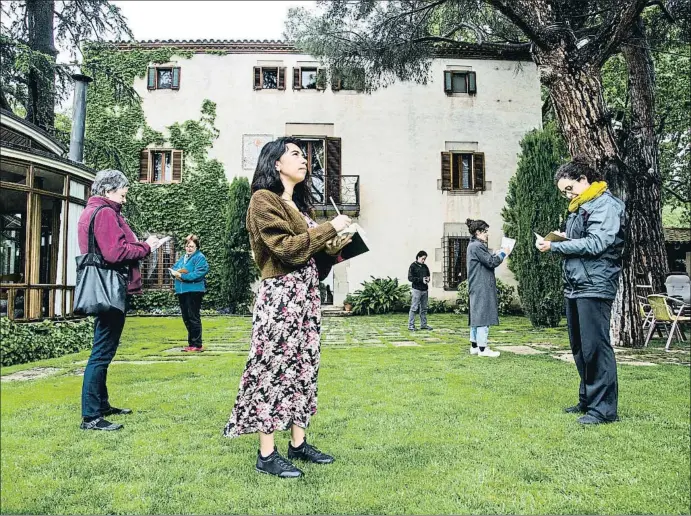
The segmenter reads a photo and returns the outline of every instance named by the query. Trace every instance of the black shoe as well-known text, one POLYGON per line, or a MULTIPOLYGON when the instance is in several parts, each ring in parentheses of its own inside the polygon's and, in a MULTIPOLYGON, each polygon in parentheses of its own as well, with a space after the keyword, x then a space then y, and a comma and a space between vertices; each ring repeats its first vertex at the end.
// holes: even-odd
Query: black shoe
POLYGON ((594 416, 590 414, 585 414, 587 415, 582 416, 577 420, 579 424, 584 425, 594 425, 610 423, 613 421, 604 420, 598 417, 594 416))
POLYGON ((124 415, 131 414, 133 410, 124 408, 123 409, 110 406, 112 407, 103 413, 104 418, 105 417, 113 415, 124 415))
POLYGON ((417 331, 417 328, 413 327, 409 327, 408 330, 409 331, 417 331))
POLYGON ((288 453, 288 459, 296 459, 321 464, 329 464, 334 462, 334 457, 331 456, 322 452, 313 446, 309 445, 305 440, 299 448, 294 448, 289 442, 288 453))
POLYGON ((278 453, 276 448, 274 446, 274 452, 264 459, 259 451, 256 466, 256 470, 262 473, 273 475, 283 478, 297 478, 303 475, 302 471, 294 466, 291 462, 287 460, 278 453))
POLYGON ((564 409, 565 414, 566 413, 577 413, 586 414, 587 410, 586 407, 583 406, 579 404, 580 405, 571 406, 564 409))
POLYGON ((111 423, 102 417, 99 417, 91 421, 84 421, 80 424, 80 428, 84 430, 93 430, 110 431, 114 431, 122 429, 124 425, 120 424, 111 423))
POLYGON ((433 328, 427 325, 423 326, 421 326, 420 330, 433 330, 433 328))

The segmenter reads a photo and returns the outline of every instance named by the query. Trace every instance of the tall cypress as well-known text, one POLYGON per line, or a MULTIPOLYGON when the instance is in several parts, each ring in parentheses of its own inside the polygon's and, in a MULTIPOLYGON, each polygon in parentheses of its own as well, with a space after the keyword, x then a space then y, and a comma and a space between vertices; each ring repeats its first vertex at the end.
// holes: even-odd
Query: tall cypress
POLYGON ((569 156, 563 140, 553 125, 549 124, 543 129, 537 129, 527 133, 520 144, 522 149, 516 174, 510 180, 505 206, 502 211, 504 222, 504 234, 518 241, 509 259, 509 268, 514 274, 518 283, 518 291, 524 311, 534 327, 553 327, 559 324, 564 310, 563 287, 560 257, 549 253, 541 253, 536 249, 534 232, 544 236, 548 231, 559 230, 566 212, 567 202, 560 195, 553 182, 553 177, 556 170, 569 156))

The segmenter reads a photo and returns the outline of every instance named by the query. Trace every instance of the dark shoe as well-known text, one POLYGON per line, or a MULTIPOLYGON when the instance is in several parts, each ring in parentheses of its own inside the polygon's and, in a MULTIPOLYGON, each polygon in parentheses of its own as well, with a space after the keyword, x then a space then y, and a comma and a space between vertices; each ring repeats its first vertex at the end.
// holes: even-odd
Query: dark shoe
POLYGON ((421 326, 421 330, 433 330, 433 328, 427 325, 425 326, 421 326))
POLYGON ((119 424, 111 423, 102 417, 96 419, 88 422, 86 421, 82 421, 80 428, 84 430, 93 430, 110 431, 114 431, 122 429, 123 425, 119 424))
POLYGON ((256 470, 262 473, 273 475, 283 478, 297 478, 303 475, 302 471, 294 466, 291 462, 287 460, 278 453, 276 448, 274 446, 274 452, 264 459, 259 451, 256 466, 256 470))
POLYGON ((131 414, 133 410, 124 408, 123 409, 110 406, 112 407, 103 413, 103 417, 105 417, 113 415, 124 415, 131 414))
POLYGON ((409 327, 408 330, 411 331, 417 331, 417 328, 413 327, 409 327))
POLYGON ((582 416, 577 420, 579 424, 584 425, 594 425, 610 423, 611 421, 601 419, 597 417, 590 414, 585 414, 587 415, 582 416))
POLYGON ((334 457, 331 456, 322 452, 313 446, 309 445, 305 440, 300 448, 294 448, 289 442, 288 453, 288 459, 296 459, 321 464, 329 464, 334 462, 334 457))
POLYGON ((564 409, 565 414, 566 413, 574 413, 572 414, 579 413, 584 414, 588 411, 587 410, 584 406, 580 405, 574 405, 576 406, 571 406, 564 409))

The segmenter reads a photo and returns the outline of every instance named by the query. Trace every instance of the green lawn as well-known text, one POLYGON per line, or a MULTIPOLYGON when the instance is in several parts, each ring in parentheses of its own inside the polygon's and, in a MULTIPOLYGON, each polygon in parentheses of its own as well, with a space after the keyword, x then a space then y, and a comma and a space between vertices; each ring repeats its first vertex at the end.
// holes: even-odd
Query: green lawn
MULTIPOLYGON (((529 346, 542 354, 520 355, 504 351, 498 360, 468 356, 466 316, 430 315, 434 333, 407 333, 404 314, 391 316, 325 319, 318 411, 308 434, 312 442, 338 459, 332 466, 304 465, 305 477, 296 481, 260 475, 254 471, 257 443, 254 435, 228 441, 220 435, 234 402, 249 343, 250 318, 217 317, 204 319, 207 353, 193 356, 167 350, 181 346, 185 330, 181 320, 165 318, 130 318, 108 380, 113 405, 134 408, 135 414, 112 419, 126 426, 115 434, 79 431, 81 375, 88 352, 1 370, 3 376, 35 368, 54 368, 50 377, 1 383, 1 513, 61 514, 414 513, 688 514, 690 510, 690 406, 689 347, 675 347, 678 353, 663 353, 659 340, 648 351, 619 353, 620 423, 584 429, 560 409, 576 401, 577 375, 574 365, 563 360, 568 348, 565 328, 533 331, 523 318, 507 318, 489 334, 493 346, 529 346), (404 341, 420 345, 397 347, 391 343, 404 341), (630 362, 657 364, 638 367, 630 362)), ((280 451, 286 452, 288 433, 276 435, 280 451)))

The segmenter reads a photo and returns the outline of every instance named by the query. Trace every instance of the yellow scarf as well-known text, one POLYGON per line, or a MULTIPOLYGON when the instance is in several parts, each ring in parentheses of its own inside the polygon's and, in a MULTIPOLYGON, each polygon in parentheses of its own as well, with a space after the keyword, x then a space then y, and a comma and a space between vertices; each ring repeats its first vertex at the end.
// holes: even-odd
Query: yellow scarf
POLYGON ((572 213, 576 212, 581 205, 598 197, 606 191, 608 187, 607 183, 604 181, 598 181, 592 183, 586 190, 576 197, 571 200, 569 204, 568 211, 572 213))

